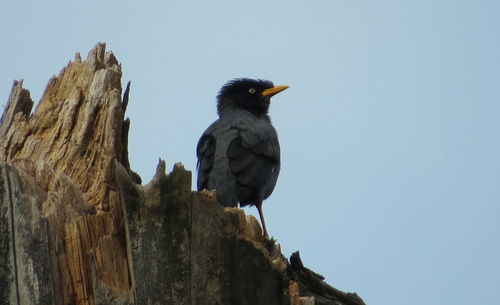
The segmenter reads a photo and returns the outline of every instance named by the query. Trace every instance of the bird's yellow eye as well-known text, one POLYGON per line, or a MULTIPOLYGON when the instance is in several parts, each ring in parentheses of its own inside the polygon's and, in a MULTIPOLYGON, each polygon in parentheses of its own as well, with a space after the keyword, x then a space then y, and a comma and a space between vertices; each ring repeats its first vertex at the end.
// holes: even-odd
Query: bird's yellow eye
POLYGON ((253 94, 257 91, 253 88, 250 88, 249 91, 249 93, 253 94))

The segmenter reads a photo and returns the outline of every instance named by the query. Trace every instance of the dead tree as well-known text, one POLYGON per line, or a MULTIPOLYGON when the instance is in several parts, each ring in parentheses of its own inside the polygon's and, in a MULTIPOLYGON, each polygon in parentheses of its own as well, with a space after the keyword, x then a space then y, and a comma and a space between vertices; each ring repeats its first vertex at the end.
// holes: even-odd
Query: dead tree
POLYGON ((254 216, 247 216, 239 209, 222 207, 215 201, 213 192, 191 192, 191 173, 177 163, 170 174, 165 174, 165 163, 160 160, 153 180, 144 186, 130 167, 127 148, 129 121, 124 116, 128 101, 129 85, 122 95, 121 80, 121 67, 112 52, 105 52, 105 44, 97 44, 84 62, 79 54, 55 77, 51 78, 35 111, 31 113, 33 103, 28 90, 22 88, 22 81, 15 81, 7 105, 0 122, 0 304, 189 304, 193 305, 234 304, 316 304, 363 305, 363 301, 355 294, 345 293, 327 285, 321 276, 304 267, 297 252, 289 261, 281 254, 278 245, 262 240, 260 227, 254 216))

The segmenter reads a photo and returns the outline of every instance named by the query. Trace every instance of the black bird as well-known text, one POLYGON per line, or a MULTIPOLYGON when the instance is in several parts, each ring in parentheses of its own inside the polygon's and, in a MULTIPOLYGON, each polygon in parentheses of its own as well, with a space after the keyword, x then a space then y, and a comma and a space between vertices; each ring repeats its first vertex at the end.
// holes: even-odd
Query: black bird
POLYGON ((253 205, 257 207, 263 228, 264 236, 268 236, 262 209, 262 201, 269 197, 274 189, 280 170, 280 149, 277 133, 271 122, 268 112, 270 103, 270 97, 288 88, 288 86, 275 86, 271 81, 242 78, 230 81, 222 87, 217 97, 217 110, 219 118, 207 128, 201 137, 197 146, 198 172, 197 187, 199 191, 203 189, 216 190, 217 198, 221 205, 228 207, 253 205))

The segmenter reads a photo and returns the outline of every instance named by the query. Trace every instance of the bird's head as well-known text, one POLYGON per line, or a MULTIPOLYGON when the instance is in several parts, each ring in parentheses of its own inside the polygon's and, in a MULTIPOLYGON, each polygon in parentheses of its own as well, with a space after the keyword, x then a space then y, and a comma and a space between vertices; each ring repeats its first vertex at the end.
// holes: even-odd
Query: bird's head
POLYGON ((269 108, 271 97, 276 94, 288 88, 290 86, 275 86, 271 81, 250 79, 246 78, 242 78, 229 81, 221 88, 217 97, 217 106, 218 114, 221 115, 226 111, 237 109, 243 109, 258 115, 267 115, 269 108))

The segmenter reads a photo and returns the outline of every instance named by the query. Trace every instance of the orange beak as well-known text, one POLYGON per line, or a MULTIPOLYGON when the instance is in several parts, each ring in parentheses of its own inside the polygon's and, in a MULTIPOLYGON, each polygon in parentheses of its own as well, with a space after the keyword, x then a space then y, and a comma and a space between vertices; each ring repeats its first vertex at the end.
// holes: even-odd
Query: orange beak
POLYGON ((268 96, 270 97, 290 87, 286 85, 280 85, 278 86, 277 86, 264 90, 262 93, 263 96, 268 96))

